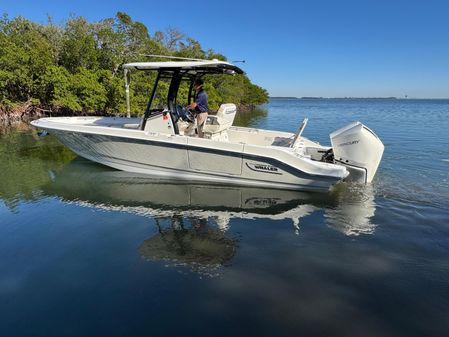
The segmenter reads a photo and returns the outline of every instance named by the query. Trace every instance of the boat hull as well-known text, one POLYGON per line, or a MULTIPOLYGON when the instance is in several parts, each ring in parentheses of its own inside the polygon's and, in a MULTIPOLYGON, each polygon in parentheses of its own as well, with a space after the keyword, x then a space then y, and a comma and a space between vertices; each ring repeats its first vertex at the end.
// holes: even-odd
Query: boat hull
POLYGON ((334 184, 343 178, 342 176, 330 176, 310 174, 305 172, 293 164, 271 157, 245 151, 243 144, 216 143, 211 146, 200 146, 203 139, 183 137, 164 137, 167 139, 141 139, 129 137, 52 129, 48 130, 64 144, 80 156, 98 163, 120 170, 150 175, 156 177, 196 182, 204 182, 220 184, 316 191, 326 191, 334 184))

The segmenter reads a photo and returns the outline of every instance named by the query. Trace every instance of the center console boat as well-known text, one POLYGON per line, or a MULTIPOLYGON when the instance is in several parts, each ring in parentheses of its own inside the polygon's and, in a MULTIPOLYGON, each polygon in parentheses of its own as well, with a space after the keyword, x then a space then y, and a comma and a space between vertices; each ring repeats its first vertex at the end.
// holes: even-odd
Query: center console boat
POLYGON ((195 119, 189 117, 178 103, 178 93, 181 83, 186 80, 189 85, 188 104, 193 100, 193 82, 204 75, 225 74, 236 76, 244 73, 239 67, 227 62, 216 60, 191 60, 185 61, 145 62, 123 64, 129 114, 129 73, 133 71, 156 72, 156 79, 149 98, 148 107, 141 118, 93 117, 59 117, 43 118, 33 121, 32 125, 51 133, 78 155, 110 167, 129 172, 142 173, 161 178, 205 183, 301 190, 327 191, 331 186, 342 180, 351 180, 363 183, 372 182, 385 148, 374 132, 360 122, 354 122, 330 134, 331 146, 323 146, 301 135, 307 123, 307 117, 300 125, 295 133, 232 126, 238 109, 234 103, 222 103, 215 115, 209 115, 203 127, 204 138, 199 138, 196 133, 195 119), (170 81, 165 109, 153 108, 158 85, 162 79, 170 81))

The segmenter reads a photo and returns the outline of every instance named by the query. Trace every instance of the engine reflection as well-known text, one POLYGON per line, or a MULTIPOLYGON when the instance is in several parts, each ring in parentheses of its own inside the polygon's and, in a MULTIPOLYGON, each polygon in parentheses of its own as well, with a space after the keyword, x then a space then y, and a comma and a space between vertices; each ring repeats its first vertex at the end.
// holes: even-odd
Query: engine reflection
POLYGON ((373 234, 376 226, 371 220, 375 213, 376 207, 374 189, 373 185, 344 184, 346 185, 339 186, 340 192, 335 194, 337 201, 336 207, 326 209, 324 216, 325 216, 327 224, 333 228, 349 236, 356 236, 362 234, 373 234))

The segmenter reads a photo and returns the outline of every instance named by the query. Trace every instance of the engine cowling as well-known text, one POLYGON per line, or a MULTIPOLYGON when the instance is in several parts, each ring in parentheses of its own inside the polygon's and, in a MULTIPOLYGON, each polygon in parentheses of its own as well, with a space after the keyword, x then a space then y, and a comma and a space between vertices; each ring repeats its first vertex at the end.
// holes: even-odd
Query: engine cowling
POLYGON ((384 149, 384 145, 374 132, 360 122, 353 122, 331 133, 330 136, 334 157, 334 161, 338 164, 344 165, 350 173, 346 180, 367 183, 371 182, 375 175, 382 157, 384 149))

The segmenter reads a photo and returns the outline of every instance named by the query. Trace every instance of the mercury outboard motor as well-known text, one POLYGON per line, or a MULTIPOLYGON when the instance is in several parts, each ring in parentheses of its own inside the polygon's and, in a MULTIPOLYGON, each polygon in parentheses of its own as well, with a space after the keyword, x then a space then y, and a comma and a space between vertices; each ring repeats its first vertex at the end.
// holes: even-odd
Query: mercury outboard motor
POLYGON ((342 128, 331 133, 330 136, 334 157, 334 162, 345 166, 350 173, 346 180, 367 183, 371 182, 376 172, 383 154, 384 149, 384 145, 374 132, 360 122, 353 122, 342 128))

